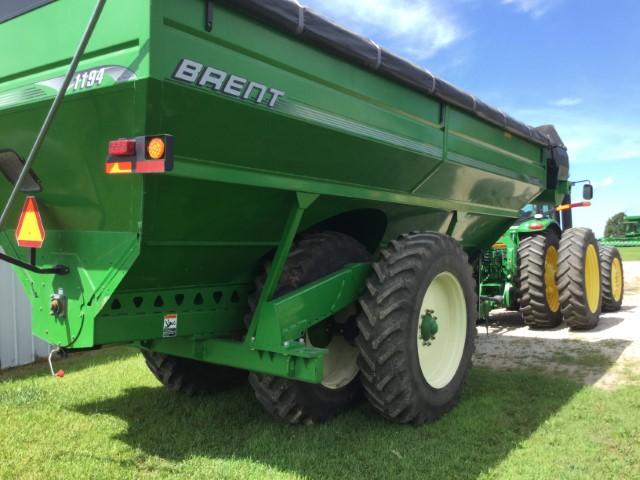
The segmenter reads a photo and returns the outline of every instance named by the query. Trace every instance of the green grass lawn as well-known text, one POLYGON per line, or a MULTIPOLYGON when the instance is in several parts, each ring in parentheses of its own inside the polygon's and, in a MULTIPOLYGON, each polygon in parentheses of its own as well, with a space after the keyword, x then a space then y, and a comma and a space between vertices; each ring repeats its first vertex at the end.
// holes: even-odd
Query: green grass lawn
POLYGON ((619 247, 619 250, 622 257, 623 261, 640 261, 640 247, 619 247))
POLYGON ((112 349, 68 359, 55 366, 66 369, 65 379, 50 379, 43 364, 0 375, 0 478, 213 478, 323 479, 328 478, 417 478, 421 479, 524 478, 556 479, 589 478, 640 478, 640 387, 626 387, 609 393, 564 380, 529 372, 501 372, 479 369, 473 371, 460 406, 436 424, 419 427, 391 425, 379 417, 365 403, 328 424, 311 427, 293 427, 276 423, 264 414, 247 385, 206 398, 186 398, 166 392, 147 371, 140 356, 126 349, 112 349))

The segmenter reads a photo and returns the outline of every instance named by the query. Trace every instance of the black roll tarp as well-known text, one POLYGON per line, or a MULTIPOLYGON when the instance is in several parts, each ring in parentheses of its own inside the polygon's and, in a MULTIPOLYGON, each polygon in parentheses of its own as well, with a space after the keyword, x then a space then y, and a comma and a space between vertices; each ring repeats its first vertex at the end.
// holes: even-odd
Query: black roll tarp
POLYGON ((355 64, 372 70, 388 78, 474 114, 486 121, 530 141, 556 150, 555 156, 561 155, 557 150, 567 150, 552 125, 538 128, 531 127, 492 107, 466 92, 435 76, 423 68, 382 48, 373 41, 352 32, 323 17, 294 1, 288 0, 222 0, 223 4, 286 32, 296 35, 308 43, 337 55, 355 64))

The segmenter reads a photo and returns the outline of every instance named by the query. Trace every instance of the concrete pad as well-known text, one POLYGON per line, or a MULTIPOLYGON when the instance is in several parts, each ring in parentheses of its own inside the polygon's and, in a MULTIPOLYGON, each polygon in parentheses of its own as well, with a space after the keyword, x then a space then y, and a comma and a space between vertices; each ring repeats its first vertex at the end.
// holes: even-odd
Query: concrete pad
POLYGON ((631 383, 640 383, 640 262, 624 262, 625 296, 622 309, 618 312, 603 314, 597 327, 590 331, 573 332, 564 324, 552 330, 531 330, 523 324, 520 313, 495 310, 490 318, 488 335, 485 324, 479 324, 474 365, 500 369, 533 369, 555 374, 563 374, 581 382, 603 388, 610 388, 631 383))

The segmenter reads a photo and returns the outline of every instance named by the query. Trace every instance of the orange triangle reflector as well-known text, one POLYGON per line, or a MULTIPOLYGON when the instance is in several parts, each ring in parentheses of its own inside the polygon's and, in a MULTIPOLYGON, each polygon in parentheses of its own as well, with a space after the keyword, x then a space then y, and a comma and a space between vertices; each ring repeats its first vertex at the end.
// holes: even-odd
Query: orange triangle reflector
POLYGON ((45 232, 35 197, 31 196, 27 196, 18 224, 15 234, 17 243, 20 247, 33 248, 41 248, 45 238, 45 232))

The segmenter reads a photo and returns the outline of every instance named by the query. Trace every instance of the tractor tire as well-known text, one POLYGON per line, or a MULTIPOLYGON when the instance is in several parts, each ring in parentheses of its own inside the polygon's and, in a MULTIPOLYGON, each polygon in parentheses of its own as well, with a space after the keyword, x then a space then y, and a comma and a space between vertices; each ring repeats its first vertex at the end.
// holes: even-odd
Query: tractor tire
POLYGON ((477 298, 472 269, 463 250, 455 240, 445 235, 433 233, 413 233, 399 238, 382 251, 380 260, 373 265, 373 272, 367 282, 367 289, 361 298, 362 312, 358 320, 360 334, 356 340, 360 353, 359 363, 366 395, 371 405, 384 417, 397 423, 418 425, 436 420, 452 409, 459 400, 470 367, 475 344, 477 305, 477 298))
POLYGON ((562 315, 556 277, 558 262, 559 239, 555 232, 549 231, 545 233, 527 237, 522 240, 518 249, 518 277, 520 310, 525 324, 534 329, 553 328, 559 325, 562 321, 562 315))
POLYGON ((620 310, 623 302, 624 292, 624 282, 623 263, 619 252, 617 248, 610 246, 604 246, 600 245, 600 261, 602 276, 602 312, 616 312, 620 310))
POLYGON ((247 371, 211 364, 204 362, 157 353, 146 350, 141 350, 148 368, 161 383, 172 392, 181 393, 191 396, 208 394, 224 390, 241 382, 247 378, 247 371))
POLYGON ((602 293, 598 243, 592 231, 585 228, 573 228, 564 232, 560 244, 557 279, 560 295, 560 300, 563 317, 570 328, 576 330, 589 330, 595 328, 598 324, 602 306, 602 293))
MULTIPOLYGON (((257 373, 250 373, 249 381, 254 390, 256 397, 268 413, 277 419, 292 424, 303 424, 307 425, 325 422, 355 404, 362 396, 362 389, 357 362, 358 351, 350 337, 333 335, 325 347, 329 350, 325 357, 325 378, 321 384, 313 384, 257 373)), ((370 255, 366 248, 350 236, 335 232, 325 231, 302 236, 294 242, 277 287, 274 299, 331 274, 351 263, 370 262, 370 255)), ((354 338, 357 333, 355 329, 355 318, 346 318, 352 310, 354 317, 356 310, 352 308, 339 313, 327 321, 342 319, 352 323, 353 328, 344 328, 345 331, 352 331, 354 338)), ((256 282, 257 288, 249 302, 251 310, 255 309, 266 275, 260 275, 256 282)), ((308 344, 314 345, 309 339, 309 333, 307 339, 308 344)), ((268 261, 266 269, 270 266, 268 261)))

